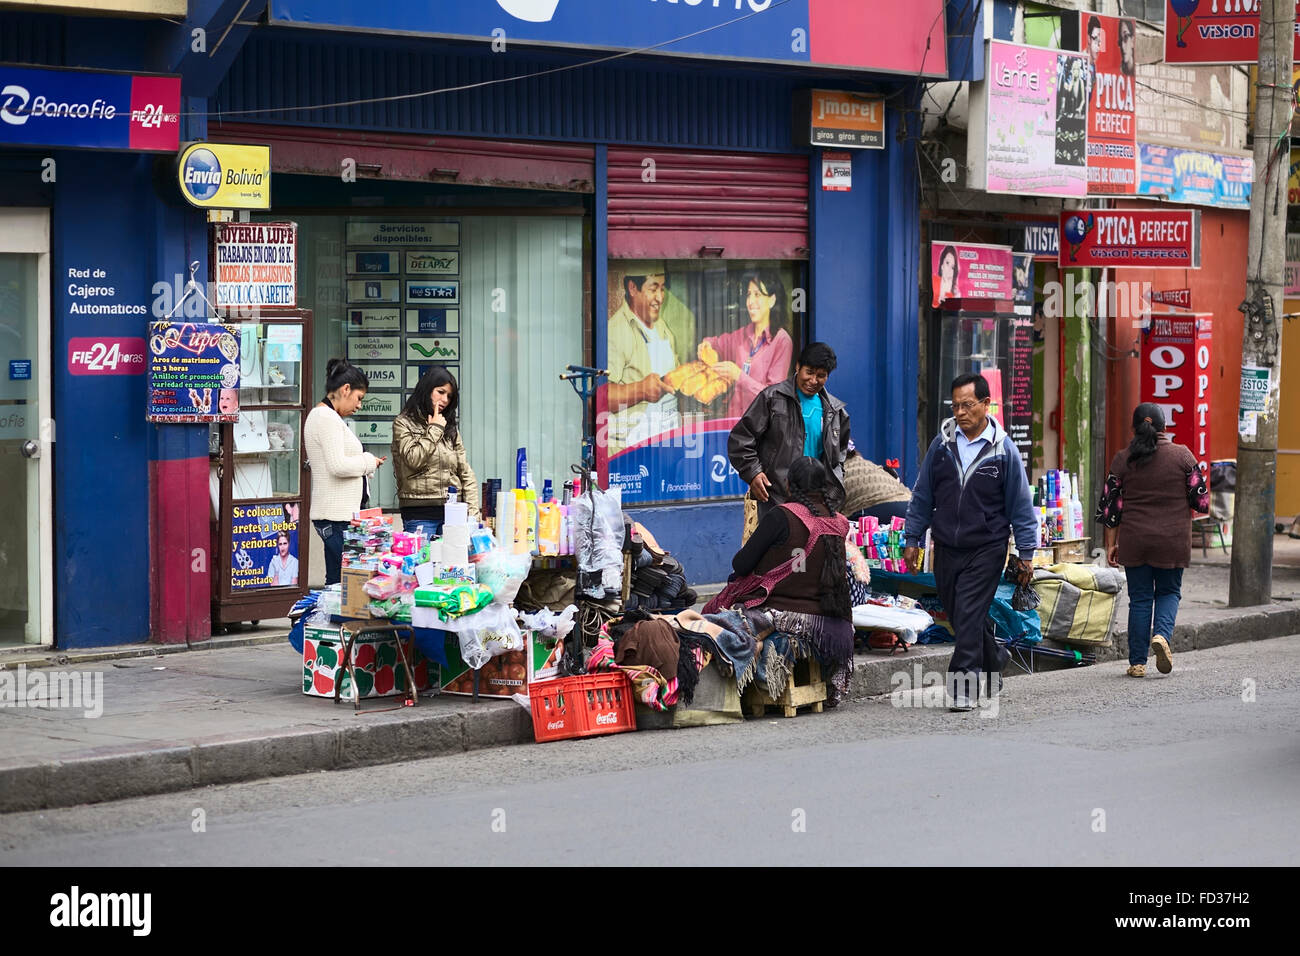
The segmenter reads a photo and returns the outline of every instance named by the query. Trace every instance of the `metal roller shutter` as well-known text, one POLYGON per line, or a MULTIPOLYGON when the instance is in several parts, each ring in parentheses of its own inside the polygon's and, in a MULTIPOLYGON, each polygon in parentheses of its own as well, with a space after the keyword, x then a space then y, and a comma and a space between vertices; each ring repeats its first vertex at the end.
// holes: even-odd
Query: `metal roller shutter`
POLYGON ((610 258, 649 258, 802 259, 808 256, 809 157, 805 156, 715 153, 611 147, 608 151, 608 241, 610 258))

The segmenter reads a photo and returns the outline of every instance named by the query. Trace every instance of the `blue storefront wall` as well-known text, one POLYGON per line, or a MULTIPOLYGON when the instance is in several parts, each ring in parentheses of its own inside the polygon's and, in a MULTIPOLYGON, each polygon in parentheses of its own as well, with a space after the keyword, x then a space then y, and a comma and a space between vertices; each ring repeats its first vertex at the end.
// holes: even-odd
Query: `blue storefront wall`
MULTIPOLYGON (((54 637, 57 648, 84 648, 146 641, 171 627, 172 640, 208 635, 207 436, 203 426, 152 426, 144 421, 145 375, 126 362, 98 374, 84 374, 86 361, 72 362, 70 354, 93 343, 118 344, 120 354, 133 354, 132 343, 146 342, 158 282, 173 285, 194 259, 206 275, 206 228, 202 214, 183 206, 155 167, 156 154, 19 146, 0 156, 0 204, 45 206, 51 209, 51 339, 54 511, 54 637), (180 530, 173 515, 197 513, 200 521, 180 530), (199 482, 176 482, 177 465, 199 478, 199 482)), ((0 15, 0 61, 62 66, 71 69, 184 73, 174 53, 188 49, 189 29, 163 21, 120 20, 6 12, 0 15)), ((182 137, 203 135, 203 116, 182 117, 182 137)), ((202 113, 202 100, 186 102, 202 113)))
MULTIPOLYGON (((791 115, 796 92, 817 86, 892 92, 894 106, 907 101, 911 90, 888 77, 836 76, 811 72, 629 59, 542 76, 535 74, 580 62, 574 55, 527 50, 502 57, 446 43, 278 29, 251 36, 212 101, 214 130, 224 121, 273 122, 290 126, 596 143, 593 288, 604 289, 606 266, 604 145, 628 145, 811 155, 809 192, 811 241, 810 336, 831 343, 841 360, 829 388, 848 403, 857 446, 872 459, 902 458, 907 476, 915 472, 917 382, 918 196, 913 142, 898 142, 899 111, 890 109, 885 150, 855 152, 851 193, 822 191, 820 152, 795 140, 791 115), (453 93, 310 110, 307 105, 370 99, 512 77, 528 78, 453 93)), ((694 583, 721 582, 727 577, 743 524, 742 504, 732 501, 630 509, 683 563, 694 583)), ((604 322, 596 321, 596 356, 604 356, 604 322)))
MULTIPOLYGON (((207 435, 203 426, 156 426, 145 423, 145 374, 72 374, 68 357, 75 338, 81 340, 146 339, 158 281, 174 287, 178 276, 187 275, 186 261, 207 261, 202 217, 162 204, 155 193, 152 156, 67 151, 55 154, 58 172, 53 209, 53 391, 55 420, 55 630, 57 646, 70 648, 148 641, 154 627, 153 606, 163 597, 151 588, 153 565, 166 562, 157 581, 172 580, 171 589, 207 591, 207 556, 191 554, 190 542, 158 538, 158 508, 202 507, 206 520, 206 495, 192 503, 193 486, 150 487, 159 462, 207 460, 207 435), (85 314, 72 311, 77 307, 120 306, 132 314, 85 314), (112 291, 87 296, 80 286, 112 291), (90 270, 90 279, 69 275, 90 270)), ((202 593, 201 610, 206 615, 206 593, 202 593)), ((163 476, 175 475, 163 464, 163 476)))

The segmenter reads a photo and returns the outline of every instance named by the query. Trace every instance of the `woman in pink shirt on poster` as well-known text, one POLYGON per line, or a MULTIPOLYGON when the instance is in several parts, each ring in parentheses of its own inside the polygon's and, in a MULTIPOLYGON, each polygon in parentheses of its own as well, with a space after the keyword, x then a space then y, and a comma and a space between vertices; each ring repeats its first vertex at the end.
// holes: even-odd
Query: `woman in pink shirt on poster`
POLYGON ((785 327, 786 292, 779 276, 774 271, 760 270, 742 276, 741 288, 746 290, 745 302, 750 324, 725 335, 703 339, 697 350, 697 356, 705 362, 713 357, 707 352, 711 348, 717 357, 712 368, 732 384, 726 414, 728 418, 741 418, 755 397, 766 387, 790 377, 793 343, 785 327))

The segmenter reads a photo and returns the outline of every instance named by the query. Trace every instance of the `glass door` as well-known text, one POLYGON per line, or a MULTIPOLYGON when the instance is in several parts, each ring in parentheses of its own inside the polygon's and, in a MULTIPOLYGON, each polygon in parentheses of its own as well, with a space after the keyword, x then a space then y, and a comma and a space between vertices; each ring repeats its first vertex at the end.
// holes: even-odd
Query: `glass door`
POLYGON ((0 209, 0 489, 4 489, 4 503, 0 510, 0 647, 53 643, 53 616, 51 477, 53 424, 50 419, 49 342, 49 231, 47 210, 0 209))

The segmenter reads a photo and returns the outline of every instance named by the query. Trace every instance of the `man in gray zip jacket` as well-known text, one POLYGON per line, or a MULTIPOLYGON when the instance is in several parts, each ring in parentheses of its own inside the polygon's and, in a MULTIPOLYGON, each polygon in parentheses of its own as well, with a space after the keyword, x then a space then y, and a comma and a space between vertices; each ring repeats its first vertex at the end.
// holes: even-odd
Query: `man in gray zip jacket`
MULTIPOLYGON (((988 382, 979 374, 958 376, 952 383, 953 418, 946 420, 928 450, 915 485, 906 520, 904 560, 914 573, 919 563, 919 546, 928 527, 931 533, 934 571, 938 592, 955 632, 956 644, 948 669, 948 688, 954 710, 971 710, 979 696, 981 672, 999 675, 1010 654, 997 646, 988 613, 1007 562, 1008 538, 1013 531, 1018 555, 1009 562, 1019 581, 1032 581, 1031 559, 1039 537, 1029 485, 1019 452, 997 421, 987 414, 990 397, 988 382)), ((998 682, 990 679, 989 694, 995 694, 998 682)))

